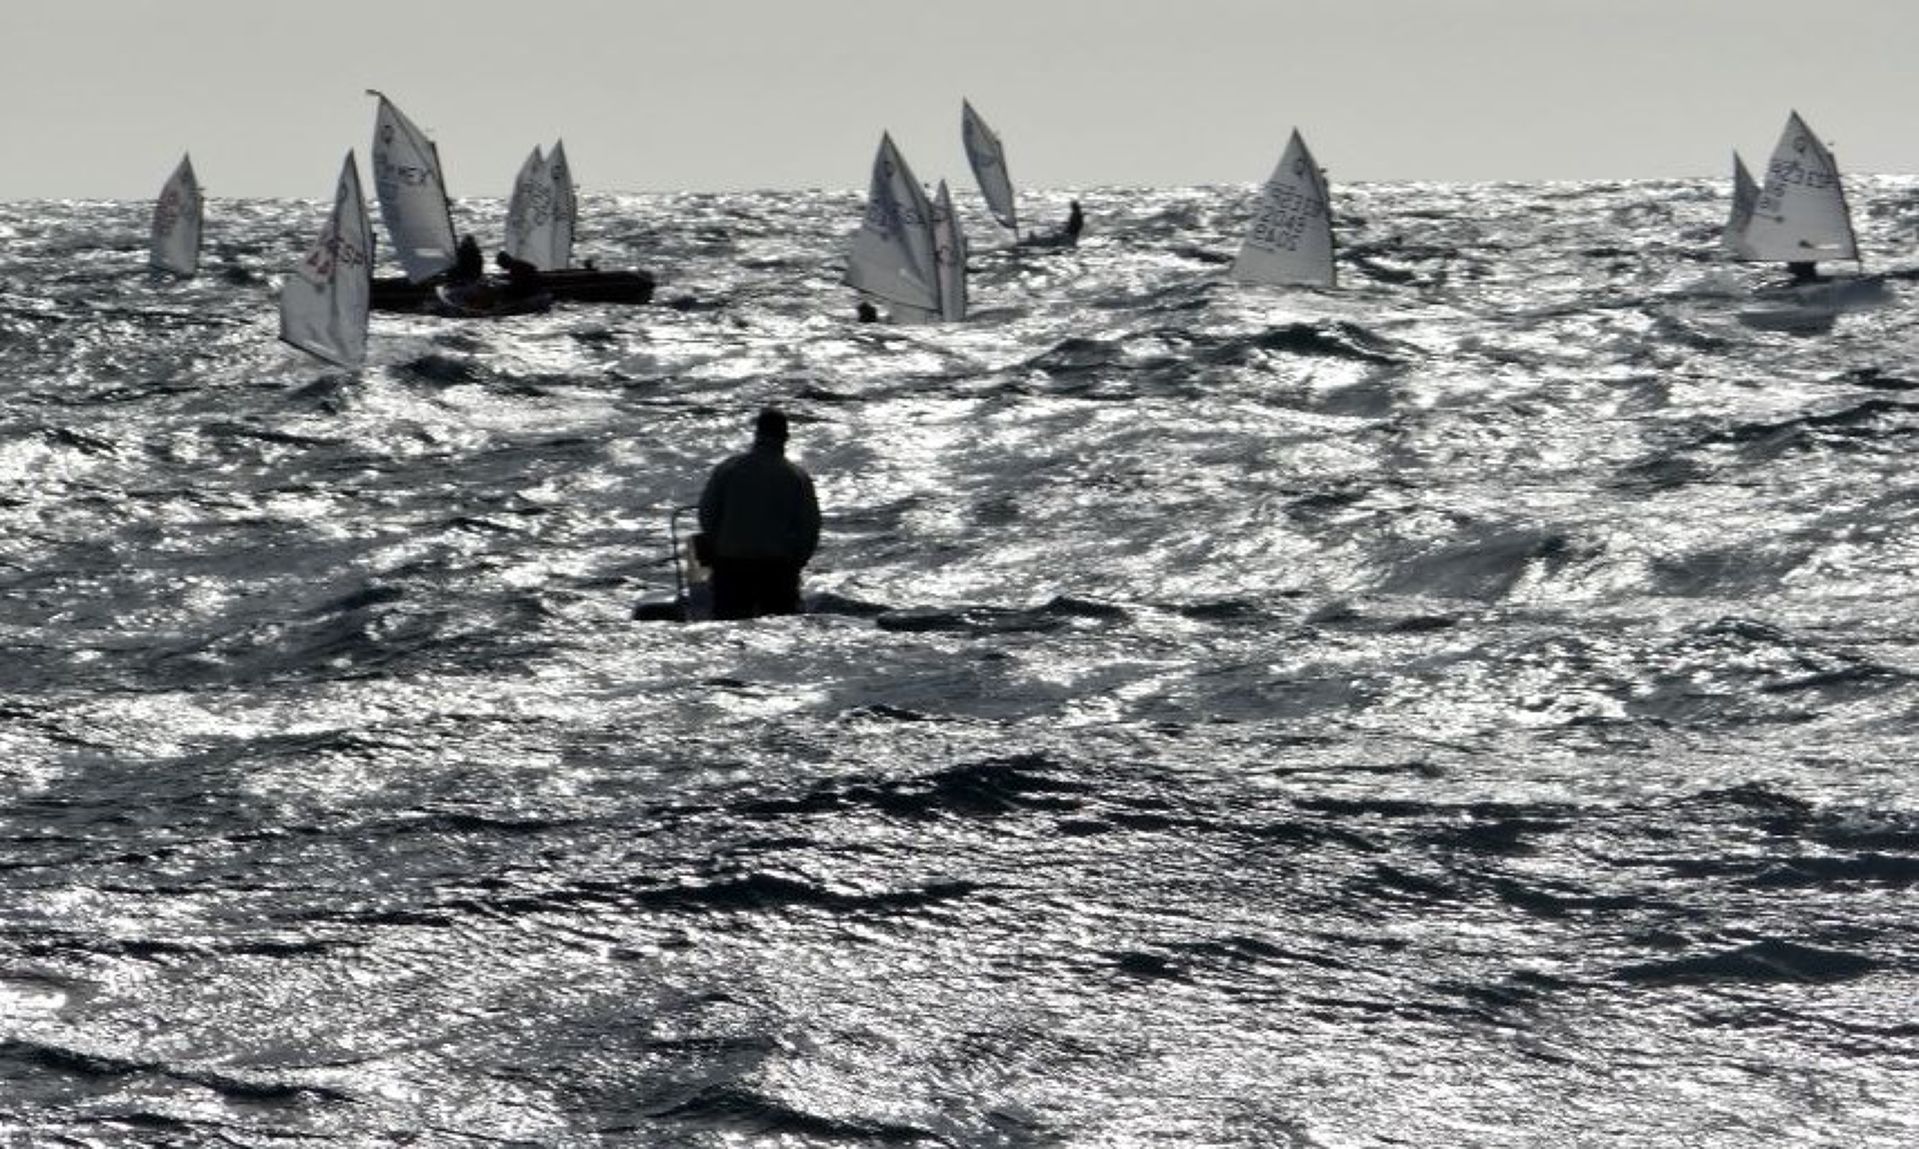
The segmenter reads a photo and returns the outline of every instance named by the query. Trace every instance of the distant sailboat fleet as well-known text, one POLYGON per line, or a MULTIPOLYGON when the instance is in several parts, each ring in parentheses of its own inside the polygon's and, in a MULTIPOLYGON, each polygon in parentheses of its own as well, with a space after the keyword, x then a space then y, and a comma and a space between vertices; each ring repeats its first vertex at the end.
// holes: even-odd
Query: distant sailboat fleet
MULTIPOLYGON (((377 102, 371 162, 380 215, 403 275, 375 278, 375 241, 352 151, 346 155, 329 214, 313 247, 288 275, 281 297, 282 339, 339 367, 358 367, 365 359, 369 313, 374 310, 424 311, 470 317, 542 308, 554 301, 641 303, 651 298, 654 278, 645 272, 571 267, 579 200, 562 140, 547 151, 535 146, 513 179, 498 262, 513 273, 505 286, 466 266, 436 145, 389 98, 370 89, 377 102), (517 291, 522 273, 537 275, 538 294, 517 291)), ((883 132, 874 158, 864 215, 851 241, 842 282, 859 294, 861 316, 912 322, 960 322, 968 317, 968 244, 946 181, 929 197, 890 134, 883 132)), ((1795 111, 1789 115, 1761 182, 1734 151, 1731 211, 1723 230, 1722 249, 1733 260, 1786 264, 1797 282, 1815 278, 1818 262, 1860 260, 1841 175, 1830 151, 1795 111)), ((1331 198, 1324 172, 1296 129, 1258 193, 1229 276, 1244 285, 1333 288, 1337 284, 1331 198)), ((986 209, 1019 248, 1072 247, 1083 220, 1076 200, 1067 223, 1054 233, 1021 236, 1017 199, 1001 140, 968 99, 961 102, 961 141, 986 209)), ((157 197, 149 260, 155 270, 187 278, 198 271, 204 199, 189 157, 183 157, 157 197)))

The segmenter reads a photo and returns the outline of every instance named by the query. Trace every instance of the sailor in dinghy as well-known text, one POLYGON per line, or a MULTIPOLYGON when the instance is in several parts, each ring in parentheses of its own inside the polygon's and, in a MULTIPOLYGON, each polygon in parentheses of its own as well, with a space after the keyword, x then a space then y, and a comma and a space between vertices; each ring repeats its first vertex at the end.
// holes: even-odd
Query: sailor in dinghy
POLYGON ((726 458, 710 473, 697 506, 676 508, 669 520, 676 588, 673 603, 639 603, 633 611, 634 619, 664 621, 740 620, 764 616, 804 613, 807 608, 801 593, 801 575, 817 548, 823 520, 810 474, 784 455, 790 423, 782 409, 769 406, 758 411, 751 450, 726 458), (699 531, 682 541, 678 519, 689 510, 697 512, 699 531))
POLYGON ((1795 110, 1790 116, 1771 155, 1764 181, 1737 235, 1729 238, 1737 258, 1748 262, 1783 262, 1795 286, 1822 281, 1816 264, 1823 261, 1859 261, 1858 248, 1841 177, 1832 154, 1795 110))
POLYGON ((1028 237, 1018 242, 1017 247, 1024 249, 1052 249, 1076 247, 1084 225, 1084 214, 1080 203, 1076 198, 1069 202, 1068 217, 1058 230, 1046 234, 1028 237))

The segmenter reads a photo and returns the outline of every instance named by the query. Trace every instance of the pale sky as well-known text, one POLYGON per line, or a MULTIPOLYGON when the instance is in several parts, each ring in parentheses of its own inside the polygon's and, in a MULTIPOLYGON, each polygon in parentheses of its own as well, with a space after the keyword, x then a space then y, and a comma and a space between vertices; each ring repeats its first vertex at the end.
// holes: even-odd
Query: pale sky
POLYGON ((1919 173, 1919 0, 891 0, 329 0, 0 0, 1 198, 152 198, 185 150, 211 197, 327 197, 348 147, 365 163, 375 104, 362 90, 380 87, 438 142, 453 197, 502 197, 526 152, 561 136, 585 191, 864 188, 881 130, 890 130, 919 177, 971 185, 958 131, 960 100, 967 96, 1003 138, 1015 184, 1033 188, 1249 184, 1264 179, 1296 126, 1333 180, 1537 180, 1723 175, 1736 147, 1759 169, 1794 107, 1832 145, 1845 172, 1919 173))

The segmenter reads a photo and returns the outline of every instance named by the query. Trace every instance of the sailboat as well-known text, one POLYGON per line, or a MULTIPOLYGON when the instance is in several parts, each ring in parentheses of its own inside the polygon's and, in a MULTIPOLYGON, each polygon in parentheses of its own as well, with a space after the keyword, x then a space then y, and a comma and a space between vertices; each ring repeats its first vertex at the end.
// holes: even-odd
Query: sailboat
POLYGON ((563 140, 557 140, 547 159, 548 177, 550 182, 553 226, 549 256, 550 267, 543 266, 542 270, 557 270, 569 267, 571 263, 577 215, 577 194, 563 140))
POLYGON ((962 110, 962 138, 969 161, 983 196, 996 220, 1018 238, 1018 228, 1015 198, 1001 141, 968 101, 963 99, 962 110))
POLYGON ((338 181, 333 207, 315 244, 284 282, 280 300, 280 339, 340 367, 354 369, 365 361, 375 239, 364 202, 354 153, 348 152, 338 181))
MULTIPOLYGON (((455 263, 457 244, 437 148, 381 91, 367 90, 379 100, 375 123, 373 156, 381 216, 405 273, 404 277, 381 277, 373 282, 371 302, 375 309, 406 312, 426 310, 467 317, 524 312, 524 299, 510 307, 480 307, 475 299, 450 310, 444 297, 445 273, 455 263)), ((553 266, 541 268, 541 290, 553 300, 604 303, 646 303, 654 291, 654 276, 642 270, 610 270, 567 267, 571 257, 575 194, 562 143, 543 159, 554 204, 549 210, 554 230, 546 255, 553 266)))
POLYGON ((1258 284, 1333 286, 1335 281, 1329 195, 1324 175, 1296 129, 1261 193, 1245 238, 1232 267, 1232 277, 1241 283, 1258 284))
POLYGON ((873 166, 869 196, 862 224, 855 236, 843 282, 889 305, 899 318, 926 320, 942 314, 940 280, 932 226, 933 210, 923 190, 889 135, 884 132, 873 166))
POLYGON ((564 269, 570 264, 576 199, 562 142, 557 143, 548 157, 536 146, 517 174, 508 208, 504 249, 512 256, 527 261, 544 272, 564 269))
POLYGON ((1794 110, 1789 118, 1771 157, 1764 180, 1741 235, 1739 258, 1749 261, 1810 265, 1823 260, 1858 260, 1857 245, 1839 171, 1829 151, 1794 110))
POLYGON ((383 94, 370 88, 367 93, 378 98, 372 154, 375 182, 384 226, 409 281, 418 284, 439 275, 455 263, 456 239, 437 149, 429 138, 383 94))
POLYGON ((966 278, 967 245, 946 182, 941 179, 932 206, 932 230, 942 319, 950 323, 965 320, 968 304, 966 278))
POLYGON ((507 209, 503 250, 512 256, 540 266, 550 250, 552 222, 551 183, 549 167, 541 150, 537 145, 523 163, 515 178, 507 209))
POLYGON ((1745 235, 1761 191, 1736 150, 1733 155, 1734 175, 1732 206, 1722 237, 1722 246, 1736 258, 1748 259, 1750 248, 1745 235))
POLYGON ((149 263, 153 268, 189 278, 196 273, 200 251, 203 217, 203 197, 188 155, 184 156, 163 187, 156 204, 152 225, 149 263))

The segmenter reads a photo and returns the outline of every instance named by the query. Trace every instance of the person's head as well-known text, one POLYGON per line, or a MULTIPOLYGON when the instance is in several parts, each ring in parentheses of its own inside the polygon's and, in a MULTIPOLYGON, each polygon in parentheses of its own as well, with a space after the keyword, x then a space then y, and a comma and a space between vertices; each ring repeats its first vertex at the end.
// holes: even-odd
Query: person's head
POLYGON ((788 437, 788 419, 784 412, 776 407, 769 406, 761 409, 757 416, 755 424, 755 443, 778 447, 783 447, 788 437))
POLYGON ((495 263, 503 268, 510 266, 511 258, 505 250, 496 252, 495 263))

